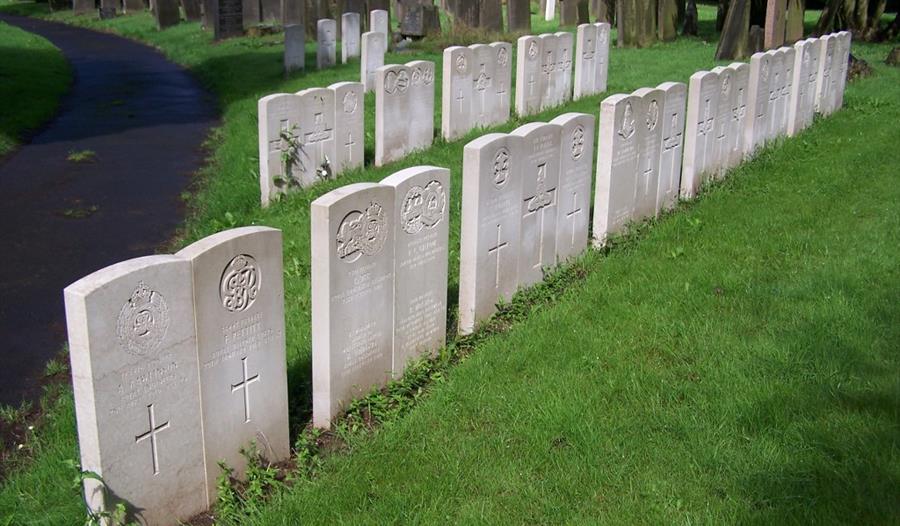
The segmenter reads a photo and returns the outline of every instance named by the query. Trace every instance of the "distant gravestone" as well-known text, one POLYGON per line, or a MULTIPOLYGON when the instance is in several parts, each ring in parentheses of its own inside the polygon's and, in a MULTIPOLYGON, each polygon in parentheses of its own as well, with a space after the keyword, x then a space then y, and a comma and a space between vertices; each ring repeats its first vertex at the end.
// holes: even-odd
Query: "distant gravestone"
POLYGON ((346 64, 351 58, 356 58, 360 57, 360 18, 358 13, 352 12, 343 14, 341 19, 342 23, 342 40, 341 44, 342 54, 342 63, 346 64))
POLYGON ((179 251, 176 255, 190 262, 192 271, 203 424, 206 479, 210 503, 216 499, 216 481, 221 471, 217 462, 224 460, 240 480, 245 477, 246 459, 240 450, 253 442, 268 461, 278 462, 289 458, 287 374, 286 370, 284 300, 281 231, 266 227, 244 227, 221 232, 198 241, 179 251))
POLYGON ((542 50, 542 39, 535 36, 522 36, 517 41, 516 92, 516 111, 519 116, 531 115, 540 111, 545 77, 541 72, 542 50))
POLYGON ((597 93, 596 82, 597 56, 597 38, 598 28, 593 24, 580 24, 576 31, 574 98, 577 99, 597 93))
POLYGON ((561 5, 560 22, 560 26, 574 26, 578 24, 578 0, 560 0, 561 5))
POLYGON ((729 134, 731 127, 732 108, 736 100, 736 95, 734 89, 733 71, 726 67, 718 66, 711 71, 718 76, 719 90, 712 134, 712 148, 707 165, 708 174, 714 174, 720 177, 726 172, 729 149, 729 134))
POLYGON ((507 0, 508 32, 531 32, 531 25, 530 0, 507 0))
POLYGON ((819 38, 820 51, 816 89, 816 112, 826 116, 832 113, 834 104, 834 81, 833 83, 834 62, 836 54, 836 36, 829 34, 819 38))
POLYGON ((749 51, 753 53, 765 51, 765 46, 764 42, 765 36, 765 32, 763 28, 757 25, 751 25, 748 36, 748 43, 749 51))
POLYGON ((557 61, 554 73, 556 77, 555 82, 555 86, 558 90, 554 98, 557 105, 566 103, 572 99, 573 87, 573 77, 572 73, 573 65, 574 37, 572 33, 568 32, 556 32, 557 42, 557 61))
POLYGON ((335 102, 335 147, 335 153, 331 162, 334 174, 339 174, 345 171, 362 167, 364 159, 364 88, 361 83, 351 82, 339 82, 328 87, 334 92, 335 102))
POLYGON ((593 156, 595 140, 595 118, 591 115, 579 113, 567 113, 552 119, 551 124, 560 125, 560 167, 556 229, 556 260, 562 262, 579 255, 587 248, 591 188, 593 176, 593 156))
POLYGON ((490 122, 493 124, 499 124, 504 123, 509 120, 511 112, 512 70, 512 45, 505 42, 495 42, 489 45, 494 53, 495 71, 495 75, 493 83, 492 96, 497 100, 492 106, 492 110, 490 122))
POLYGON ((422 37, 426 35, 426 30, 424 20, 424 10, 421 4, 416 3, 406 6, 400 25, 400 34, 405 37, 422 37))
POLYGON ((362 35, 361 42, 361 48, 362 52, 361 63, 360 81, 364 84, 366 92, 375 90, 375 74, 376 70, 384 65, 385 45, 385 41, 380 33, 371 32, 367 32, 362 35))
POLYGON ((840 49, 841 53, 838 59, 838 72, 836 92, 835 109, 842 109, 849 67, 850 53, 852 42, 852 33, 849 31, 843 31, 838 34, 838 40, 841 45, 840 49))
POLYGON ((700 187, 714 168, 714 157, 715 139, 714 135, 716 112, 718 107, 721 88, 719 77, 715 72, 699 71, 691 76, 689 85, 682 172, 680 192, 682 197, 689 199, 695 197, 700 187))
POLYGON ((659 181, 656 210, 665 211, 672 209, 677 203, 681 178, 682 156, 683 151, 687 93, 687 87, 684 83, 676 82, 665 82, 656 87, 663 91, 665 103, 661 118, 662 131, 659 170, 659 181))
MULTIPOLYGON (((125 13, 130 15, 135 14, 141 13, 145 11, 145 6, 143 0, 124 0, 124 7, 125 13)), ((93 2, 90 3, 93 4, 93 2)))
POLYGON ((305 17, 304 0, 281 0, 282 25, 286 27, 289 25, 303 25, 305 31, 305 17))
POLYGON ((804 0, 787 0, 785 36, 787 44, 792 44, 802 39, 804 31, 804 0))
POLYGON ((320 428, 329 428, 333 418, 349 401, 387 382, 391 376, 394 290, 394 188, 371 183, 356 183, 334 190, 313 201, 311 208, 312 356, 313 376, 313 426, 320 428))
POLYGON ((768 103, 769 111, 767 115, 766 130, 765 134, 767 142, 776 138, 778 134, 779 125, 781 117, 781 97, 784 75, 784 58, 780 51, 776 50, 770 50, 766 52, 769 57, 770 70, 768 92, 768 103))
POLYGON ((282 19, 281 4, 281 0, 261 0, 260 3, 261 22, 268 24, 275 24, 280 23, 282 19))
POLYGON ((200 0, 181 0, 181 4, 184 11, 186 20, 192 22, 197 22, 201 20, 202 14, 201 4, 200 0))
POLYGON ((176 25, 180 22, 180 13, 178 0, 156 0, 156 3, 154 13, 156 20, 158 29, 161 30, 176 25))
POLYGON ((408 93, 409 121, 404 124, 409 133, 406 143, 407 152, 427 148, 432 145, 434 137, 435 65, 429 61, 418 60, 407 63, 410 75, 410 85, 408 93))
POLYGON ((442 71, 442 98, 441 131, 442 137, 449 141, 456 139, 464 135, 473 127, 472 123, 471 108, 474 87, 472 80, 472 71, 474 64, 474 53, 471 48, 462 46, 451 46, 443 50, 442 71))
POLYGON ((281 194, 286 192, 292 187, 300 185, 292 176, 292 167, 298 154, 301 113, 298 96, 292 94, 273 94, 258 100, 258 141, 260 165, 261 202, 264 207, 281 194))
POLYGON ((101 5, 98 12, 99 18, 101 20, 110 20, 116 18, 117 14, 117 10, 116 7, 106 6, 101 5))
POLYGON ((732 63, 726 68, 732 72, 733 90, 732 102, 728 118, 729 122, 727 150, 724 159, 726 168, 732 168, 742 163, 744 151, 744 133, 746 122, 751 112, 748 107, 750 68, 746 63, 732 63))
POLYGON ((659 0, 658 5, 658 37, 660 41, 666 42, 671 41, 676 39, 678 35, 679 9, 679 2, 676 0, 659 0))
POLYGON ((209 5, 216 7, 212 17, 214 28, 214 40, 220 40, 244 35, 243 34, 243 8, 241 0, 213 0, 209 5))
POLYGON ((767 0, 766 5, 765 32, 765 39, 764 44, 766 49, 771 49, 779 47, 783 45, 785 40, 786 14, 787 4, 787 0, 767 0))
POLYGON ((446 333, 450 176, 449 169, 430 166, 419 166, 399 171, 380 182, 395 189, 394 234, 395 238, 394 267, 394 324, 392 372, 395 378, 401 377, 407 363, 426 354, 434 354, 446 344, 446 333))
POLYGON ((622 232, 633 217, 637 186, 637 175, 640 171, 640 153, 638 148, 639 118, 637 111, 642 103, 635 95, 616 94, 601 101, 596 184, 594 199, 593 236, 596 246, 604 246, 611 234, 622 232))
POLYGON ((409 151, 409 134, 413 117, 410 113, 410 98, 411 73, 410 68, 405 65, 396 64, 383 66, 376 70, 375 77, 376 122, 375 127, 375 163, 377 167, 404 157, 409 151), (407 116, 399 119, 398 116, 407 116))
POLYGON ((291 24, 284 27, 284 69, 286 74, 296 71, 301 71, 305 69, 305 26, 302 24, 291 24))
POLYGON ((794 47, 796 51, 795 58, 793 82, 794 86, 790 103, 788 122, 788 136, 794 136, 812 123, 814 112, 814 102, 816 75, 819 49, 815 44, 815 39, 808 39, 795 43, 794 47))
POLYGON ((717 47, 715 58, 719 60, 731 60, 743 58, 750 54, 749 30, 751 9, 751 0, 735 0, 729 4, 721 35, 717 47))
POLYGON ((81 464, 81 469, 95 473, 103 479, 84 478, 85 502, 92 513, 113 512, 118 503, 125 503, 128 519, 151 525, 183 521, 208 508, 202 433, 190 262, 177 257, 158 255, 129 260, 97 271, 68 286, 64 292, 81 464))
POLYGON ((243 29, 248 29, 259 25, 262 20, 262 15, 260 1, 258 0, 242 0, 241 4, 243 29))
POLYGON ((748 109, 749 113, 746 119, 744 127, 744 156, 748 157, 765 144, 769 110, 769 81, 771 66, 771 56, 765 53, 755 53, 750 59, 750 74, 748 88, 748 109))
POLYGON ((659 89, 649 88, 640 88, 631 94, 640 101, 638 116, 638 141, 639 159, 633 220, 640 220, 650 217, 654 217, 659 213, 658 206, 659 172, 662 136, 662 120, 665 103, 665 92, 659 89))
POLYGON ((779 124, 779 135, 786 136, 788 131, 790 108, 790 102, 794 89, 793 81, 794 79, 794 66, 796 53, 793 47, 784 47, 779 50, 782 54, 784 69, 784 73, 782 82, 779 109, 780 113, 779 124))
POLYGON ((557 83, 562 77, 556 73, 558 60, 559 48, 559 38, 554 34, 547 33, 539 35, 541 42, 540 74, 542 78, 541 111, 556 106, 561 98, 561 87, 557 83))
POLYGON ((607 88, 609 57, 609 48, 611 40, 610 31, 611 33, 611 27, 609 23, 595 23, 597 30, 597 68, 595 71, 596 77, 595 86, 599 93, 605 92, 607 88))
POLYGON ((521 137, 494 133, 482 136, 466 145, 463 156, 463 176, 460 245, 459 330, 460 334, 471 334, 479 323, 487 319, 495 312, 498 301, 510 301, 517 288, 518 255, 522 218, 522 174, 518 167, 521 156, 521 137))
POLYGON ((545 21, 551 21, 555 19, 556 15, 556 4, 557 0, 546 0, 546 6, 544 16, 545 21))
POLYGON ((521 156, 516 166, 522 177, 521 228, 518 262, 518 285, 526 287, 542 281, 544 268, 554 266, 556 262, 555 252, 557 227, 556 223, 559 205, 560 155, 560 137, 561 129, 560 125, 536 122, 522 125, 510 134, 521 138, 521 156))
POLYGON ((317 21, 317 68, 322 69, 334 66, 336 62, 336 21, 332 19, 321 19, 317 21))
POLYGON ((390 20, 388 11, 377 9, 370 12, 370 19, 369 28, 370 32, 382 33, 383 42, 383 49, 386 51, 389 47, 389 39, 390 33, 389 20, 390 20))
POLYGON ((89 14, 93 13, 96 8, 95 0, 73 0, 73 13, 76 15, 82 15, 89 14))
POLYGON ((471 73, 473 86, 472 96, 470 100, 471 127, 486 127, 491 125, 495 106, 497 101, 494 95, 494 85, 496 74, 496 56, 494 51, 488 44, 474 44, 469 46, 472 52, 473 63, 471 73))

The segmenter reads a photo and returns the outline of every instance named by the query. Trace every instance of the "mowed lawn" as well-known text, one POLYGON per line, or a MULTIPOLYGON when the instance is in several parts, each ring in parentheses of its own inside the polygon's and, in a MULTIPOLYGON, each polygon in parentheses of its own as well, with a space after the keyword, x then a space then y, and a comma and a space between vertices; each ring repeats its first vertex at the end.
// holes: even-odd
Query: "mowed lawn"
POLYGON ((0 21, 0 159, 14 149, 30 133, 38 128, 55 114, 61 98, 68 90, 71 79, 71 69, 59 50, 44 38, 24 31, 0 21))
MULTIPOLYGON (((386 419, 374 433, 350 433, 345 449, 326 456, 313 477, 303 477, 268 503, 254 503, 255 512, 241 524, 436 522, 444 523, 673 522, 898 522, 900 467, 897 450, 900 397, 900 264, 900 190, 892 153, 900 143, 900 72, 880 64, 890 47, 854 44, 854 50, 875 65, 877 76, 849 85, 844 110, 799 136, 767 150, 691 203, 603 253, 588 252, 565 288, 543 287, 517 305, 532 312, 503 332, 481 340, 466 360, 444 372, 406 415, 386 419)), ((263 95, 356 78, 359 63, 282 79, 278 37, 246 38, 215 45, 191 23, 157 33, 147 15, 102 22, 56 14, 70 22, 103 27, 152 43, 192 69, 222 100, 223 125, 210 142, 211 162, 188 201, 192 211, 176 246, 231 225, 264 224, 284 229, 289 382, 293 431, 307 424, 310 406, 309 202, 330 189, 355 181, 376 181, 406 166, 432 164, 452 169, 450 302, 456 306, 462 147, 468 139, 443 143, 383 169, 366 168, 298 193, 265 211, 258 208, 255 101, 263 95)), ((28 446, 20 468, 0 486, 0 514, 11 523, 64 524, 76 522, 82 514, 78 490, 71 484, 77 452, 71 394, 53 404, 28 446)), ((689 77, 692 72, 713 67, 714 41, 683 39, 646 50, 611 50, 609 94, 689 77)), ((566 111, 597 112, 600 95, 527 119, 544 121, 566 111)), ((440 57, 431 50, 387 55, 387 63, 440 57)), ((372 157, 374 100, 367 96, 367 156, 372 157)), ((702 9, 707 40, 714 10, 702 9)), ((521 121, 494 129, 509 131, 521 121)))

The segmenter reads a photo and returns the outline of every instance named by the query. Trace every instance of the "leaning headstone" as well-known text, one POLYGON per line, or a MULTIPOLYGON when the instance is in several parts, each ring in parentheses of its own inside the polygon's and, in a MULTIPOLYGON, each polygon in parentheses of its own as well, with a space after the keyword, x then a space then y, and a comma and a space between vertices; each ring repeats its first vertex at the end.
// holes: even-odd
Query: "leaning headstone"
POLYGON ((491 106, 490 124, 501 124, 509 120, 511 111, 512 63, 512 45, 505 42, 495 42, 489 45, 494 55, 495 69, 491 95, 496 100, 491 106))
POLYGON ((298 146, 294 161, 291 166, 291 177, 302 187, 307 187, 323 179, 330 178, 335 174, 331 162, 335 157, 335 92, 326 88, 311 88, 297 92, 300 111, 299 123, 296 129, 298 146))
POLYGON ((715 109, 712 136, 712 148, 707 163, 707 171, 711 174, 715 174, 722 177, 726 171, 729 152, 732 110, 736 100, 736 95, 734 89, 733 71, 726 67, 718 66, 711 71, 718 76, 719 90, 718 103, 715 109))
POLYGON ((638 119, 638 141, 639 159, 633 220, 640 220, 650 217, 655 217, 659 212, 658 207, 659 171, 661 151, 662 133, 662 118, 665 105, 665 92, 659 89, 649 88, 640 88, 631 94, 641 101, 637 111, 638 119))
POLYGON ((154 13, 158 29, 161 30, 176 25, 180 22, 180 10, 178 0, 156 0, 154 13))
POLYGON ((375 165, 380 166, 404 157, 409 151, 408 143, 410 135, 411 121, 414 117, 410 113, 410 98, 411 73, 410 68, 405 65, 394 64, 380 67, 376 70, 375 91, 375 165))
POLYGON ((361 63, 360 81, 364 84, 366 92, 375 90, 375 71, 384 65, 385 45, 383 37, 380 33, 371 32, 367 32, 362 35, 361 41, 362 43, 361 48, 362 52, 361 63))
POLYGON ((768 115, 770 111, 769 104, 769 81, 771 66, 771 55, 764 53, 755 53, 750 59, 750 73, 748 89, 748 109, 750 113, 746 119, 744 129, 744 156, 748 157, 765 144, 766 138, 768 115))
POLYGON ((816 103, 815 108, 817 113, 824 115, 828 115, 833 111, 834 99, 834 93, 833 68, 836 52, 836 37, 830 34, 819 37, 819 48, 820 46, 818 71, 816 85, 816 103))
POLYGON ((261 202, 264 207, 277 197, 299 183, 292 178, 292 167, 299 152, 299 131, 301 112, 298 95, 290 94, 274 94, 261 98, 258 103, 258 148, 260 163, 260 176, 261 202))
POLYGON ((358 13, 344 13, 341 18, 342 28, 342 40, 341 44, 342 54, 342 63, 346 64, 350 58, 358 58, 360 55, 360 18, 358 13))
MULTIPOLYGON (((407 152, 431 147, 434 136, 435 64, 429 61, 420 60, 407 63, 410 79, 408 96, 409 121, 400 123, 408 130, 408 138, 406 142, 407 152)), ((388 114, 390 118, 396 118, 396 114, 388 114)))
POLYGON ((739 59, 747 56, 750 44, 749 35, 751 8, 752 0, 736 0, 729 3, 728 8, 717 47, 715 56, 716 60, 728 60, 739 59))
POLYGON ((399 171, 382 180, 381 184, 393 187, 395 192, 394 234, 395 238, 394 267, 394 326, 392 370, 395 378, 400 377, 409 361, 439 350, 445 345, 447 301, 450 174, 449 169, 430 166, 419 166, 399 171))
POLYGON ((331 163, 335 176, 345 171, 363 167, 364 155, 364 89, 362 83, 350 82, 340 82, 328 86, 334 92, 335 102, 335 112, 334 127, 335 153, 331 163))
POLYGON ((474 54, 471 48, 462 46, 451 46, 444 50, 443 55, 441 132, 443 138, 449 141, 456 139, 467 133, 472 128, 471 109, 471 101, 473 94, 472 69, 474 62, 474 54))
POLYGON ((638 148, 639 118, 637 111, 642 103, 635 95, 616 94, 606 98, 601 102, 598 141, 597 173, 594 199, 593 236, 595 245, 604 246, 611 234, 622 232, 634 216, 637 187, 637 177, 640 172, 640 152, 638 148))
POLYGON ((370 32, 382 33, 383 42, 383 49, 386 51, 389 47, 389 38, 390 34, 389 19, 389 13, 385 10, 378 9, 370 11, 370 19, 369 28, 370 32))
POLYGON ((284 69, 286 74, 296 71, 301 71, 305 69, 305 26, 302 24, 293 24, 285 26, 284 31, 284 69))
POLYGON ((239 479, 245 477, 246 459, 240 450, 253 442, 268 461, 278 462, 289 458, 288 414, 282 250, 282 236, 279 230, 266 227, 245 227, 220 232, 189 245, 175 255, 191 263, 199 372, 207 488, 210 502, 216 499, 216 480, 221 472, 218 463, 224 460, 239 479))
POLYGON ((665 103, 662 115, 661 147, 659 169, 659 181, 656 210, 661 211, 673 209, 677 202, 681 177, 683 142, 685 124, 687 93, 687 87, 684 83, 674 82, 665 82, 656 87, 663 91, 665 103))
POLYGON ((544 89, 544 75, 541 74, 542 44, 541 38, 534 36, 523 36, 517 40, 516 93, 516 113, 520 116, 525 116, 537 113, 541 110, 541 102, 544 89))
POLYGON ((551 124, 560 125, 560 163, 556 228, 556 260, 562 262, 579 255, 587 248, 591 187, 593 176, 593 158, 595 134, 595 118, 591 115, 580 113, 567 113, 552 119, 551 124))
POLYGON ((511 300, 517 288, 518 252, 522 219, 522 174, 518 167, 521 156, 521 137, 504 134, 494 133, 482 136, 466 145, 463 158, 459 296, 459 332, 464 335, 474 332, 476 326, 494 313, 498 302, 511 300))
POLYGON ((541 43, 542 56, 540 60, 540 72, 542 79, 541 110, 547 109, 556 106, 561 98, 561 87, 558 82, 562 79, 556 72, 559 49, 559 38, 554 34, 547 33, 539 35, 541 43))
POLYGON ((473 64, 471 72, 473 87, 472 98, 470 99, 471 123, 472 127, 487 127, 492 124, 491 119, 494 112, 494 106, 497 101, 495 97, 493 84, 496 76, 496 56, 494 51, 488 44, 473 44, 468 47, 472 50, 473 64))
POLYGON ((812 123, 814 115, 814 103, 819 47, 815 39, 808 39, 795 43, 794 84, 795 88, 792 94, 788 127, 788 136, 794 136, 812 123))
POLYGON ((336 62, 336 21, 332 19, 321 19, 317 21, 317 68, 321 69, 334 66, 336 62))
POLYGON ((689 199, 695 197, 700 187, 709 175, 710 170, 715 168, 712 164, 715 144, 714 126, 721 87, 718 76, 715 72, 699 71, 691 76, 689 85, 682 173, 680 192, 681 196, 689 199))
POLYGON ((215 0, 206 4, 207 7, 212 6, 213 14, 209 17, 213 20, 214 36, 214 40, 219 40, 241 36, 243 35, 244 21, 242 0, 215 0))
POLYGON ((64 291, 77 425, 82 469, 98 474, 103 479, 84 478, 85 502, 92 513, 114 512, 118 503, 126 504, 127 520, 150 524, 165 524, 187 520, 208 507, 201 426, 201 414, 190 262, 174 256, 159 255, 128 260, 95 272, 68 286, 64 291))
POLYGON ((522 178, 521 227, 518 261, 518 283, 522 288, 543 281, 543 268, 552 267, 556 262, 555 250, 557 228, 556 223, 559 205, 560 151, 560 139, 561 127, 556 124, 536 122, 522 125, 510 134, 521 138, 521 156, 516 166, 522 178))
POLYGON ((750 115, 748 108, 750 68, 746 63, 731 63, 727 69, 731 71, 733 84, 732 91, 732 104, 729 112, 728 121, 729 121, 727 134, 728 138, 726 152, 723 159, 726 168, 733 168, 742 162, 744 153, 744 132, 746 125, 746 121, 750 115))
MULTIPOLYGON (((557 105, 562 104, 571 100, 573 91, 573 77, 572 73, 573 64, 574 38, 572 33, 568 32, 559 32, 555 34, 557 38, 557 45, 556 66, 554 73, 556 78, 554 83, 557 90, 555 98, 557 105)), ((567 0, 571 2, 576 0, 567 0)))
POLYGON ((356 183, 334 190, 316 199, 311 205, 312 360, 313 376, 313 426, 320 428, 329 428, 333 418, 353 399, 368 392, 373 387, 383 385, 391 376, 392 359, 394 263, 394 188, 371 183, 356 183))

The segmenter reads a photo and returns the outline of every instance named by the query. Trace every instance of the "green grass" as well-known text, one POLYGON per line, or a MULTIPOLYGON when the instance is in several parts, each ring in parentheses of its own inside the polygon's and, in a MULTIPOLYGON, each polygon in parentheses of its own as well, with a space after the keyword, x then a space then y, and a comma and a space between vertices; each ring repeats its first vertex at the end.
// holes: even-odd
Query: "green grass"
MULTIPOLYGON (((890 46, 854 45, 875 66, 879 75, 850 86, 843 111, 799 137, 767 151, 691 205, 605 254, 590 252, 579 262, 577 277, 540 287, 517 302, 508 332, 479 338, 462 362, 432 375, 422 401, 388 417, 375 433, 346 433, 346 453, 320 457, 316 477, 298 482, 246 524, 291 524, 336 519, 341 522, 586 522, 767 522, 785 516, 796 521, 896 521, 898 415, 897 332, 898 188, 885 152, 898 145, 898 71, 878 65, 890 46)), ((309 243, 309 202, 333 188, 357 181, 376 181, 408 165, 431 164, 452 169, 450 301, 456 304, 462 147, 482 130, 454 143, 436 142, 434 147, 385 168, 368 167, 298 193, 264 211, 259 208, 256 147, 256 100, 262 96, 358 78, 358 63, 282 78, 280 36, 238 39, 213 45, 196 24, 185 24, 157 33, 148 14, 104 22, 63 13, 50 18, 113 31, 148 42, 191 69, 220 98, 223 124, 211 137, 211 162, 188 197, 191 213, 175 247, 227 227, 261 223, 284 230, 289 384, 294 433, 308 422, 311 402, 309 243)), ((0 487, 0 508, 13 524, 70 524, 82 516, 78 489, 71 487, 77 455, 71 392, 49 403, 20 466, 0 487)), ((714 65, 713 9, 701 6, 702 36, 641 50, 613 50, 610 60, 610 94, 679 79, 714 65)), ((600 95, 528 119, 545 121, 564 111, 597 112, 600 95)), ((388 54, 386 62, 441 59, 431 45, 407 54, 388 54)), ((374 102, 370 94, 367 103, 367 160, 372 161, 374 102)), ((4 9, 36 11, 35 4, 7 4, 4 9)), ((553 28, 535 16, 535 33, 553 28)), ((522 123, 517 121, 494 129, 507 131, 522 123)), ((311 44, 306 64, 315 63, 311 44)))
POLYGON ((55 114, 61 98, 68 90, 71 80, 71 70, 61 52, 44 38, 24 31, 0 21, 0 101, 4 101, 0 110, 0 158, 6 155, 55 114))

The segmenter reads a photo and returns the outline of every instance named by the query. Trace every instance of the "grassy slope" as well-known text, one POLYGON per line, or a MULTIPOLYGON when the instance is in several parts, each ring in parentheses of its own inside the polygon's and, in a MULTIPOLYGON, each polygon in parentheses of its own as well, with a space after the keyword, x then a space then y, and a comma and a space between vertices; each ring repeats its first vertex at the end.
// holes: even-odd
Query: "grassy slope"
POLYGON ((0 158, 14 149, 27 134, 40 126, 55 114, 61 97, 65 94, 71 81, 71 72, 68 64, 58 49, 45 39, 0 21, 0 102, 0 154, 0 158))
MULTIPOLYGON (((584 262, 592 272, 576 297, 571 293, 504 337, 491 339, 420 407, 347 455, 331 459, 317 482, 296 487, 261 523, 278 522, 283 511, 320 519, 325 508, 348 521, 406 518, 533 522, 547 518, 576 520, 602 513, 616 520, 659 518, 681 511, 693 519, 762 518, 809 509, 826 519, 865 508, 882 516, 895 511, 883 494, 899 470, 889 450, 895 446, 897 386, 884 378, 883 367, 894 366, 883 350, 898 340, 885 321, 897 315, 883 297, 896 291, 896 191, 890 184, 891 173, 876 154, 856 159, 857 152, 883 150, 898 142, 890 124, 897 117, 897 73, 881 70, 882 76, 850 88, 847 111, 751 165, 688 212, 665 220, 645 239, 615 251, 607 259, 591 253, 584 262), (851 164, 867 176, 867 185, 852 184, 846 167, 851 164), (853 150, 829 148, 835 141, 851 139, 853 150), (855 287, 863 279, 883 281, 868 289, 855 287), (874 137, 861 143, 857 133, 868 128, 874 137), (725 269, 720 261, 739 262, 725 269)), ((257 207, 255 100, 262 95, 355 78, 358 64, 281 80, 278 38, 241 39, 212 46, 194 23, 157 33, 146 15, 102 23, 62 14, 64 20, 113 30, 154 44, 194 70, 222 99, 224 124, 214 139, 214 154, 184 237, 187 241, 229 226, 259 222, 285 229, 290 384, 294 425, 302 425, 310 408, 308 202, 329 189, 358 180, 377 180, 401 167, 428 163, 452 168, 454 180, 451 253, 451 300, 455 302, 462 141, 437 146, 385 169, 369 168, 299 194, 263 212, 257 207)), ((61 463, 77 457, 70 397, 63 397, 30 447, 38 450, 31 467, 10 478, 0 490, 0 510, 15 510, 14 521, 53 524, 71 522, 79 513, 77 490, 66 489, 73 472, 61 463)), ((686 78, 696 70, 710 67, 714 47, 700 40, 686 39, 652 50, 613 50, 610 92, 686 78)), ((595 112, 601 96, 566 105, 565 110, 595 112)), ((388 56, 388 62, 439 58, 433 53, 388 56)), ((367 130, 371 158, 373 101, 369 96, 367 130)), ((867 48, 870 60, 885 55, 886 47, 867 48)))

